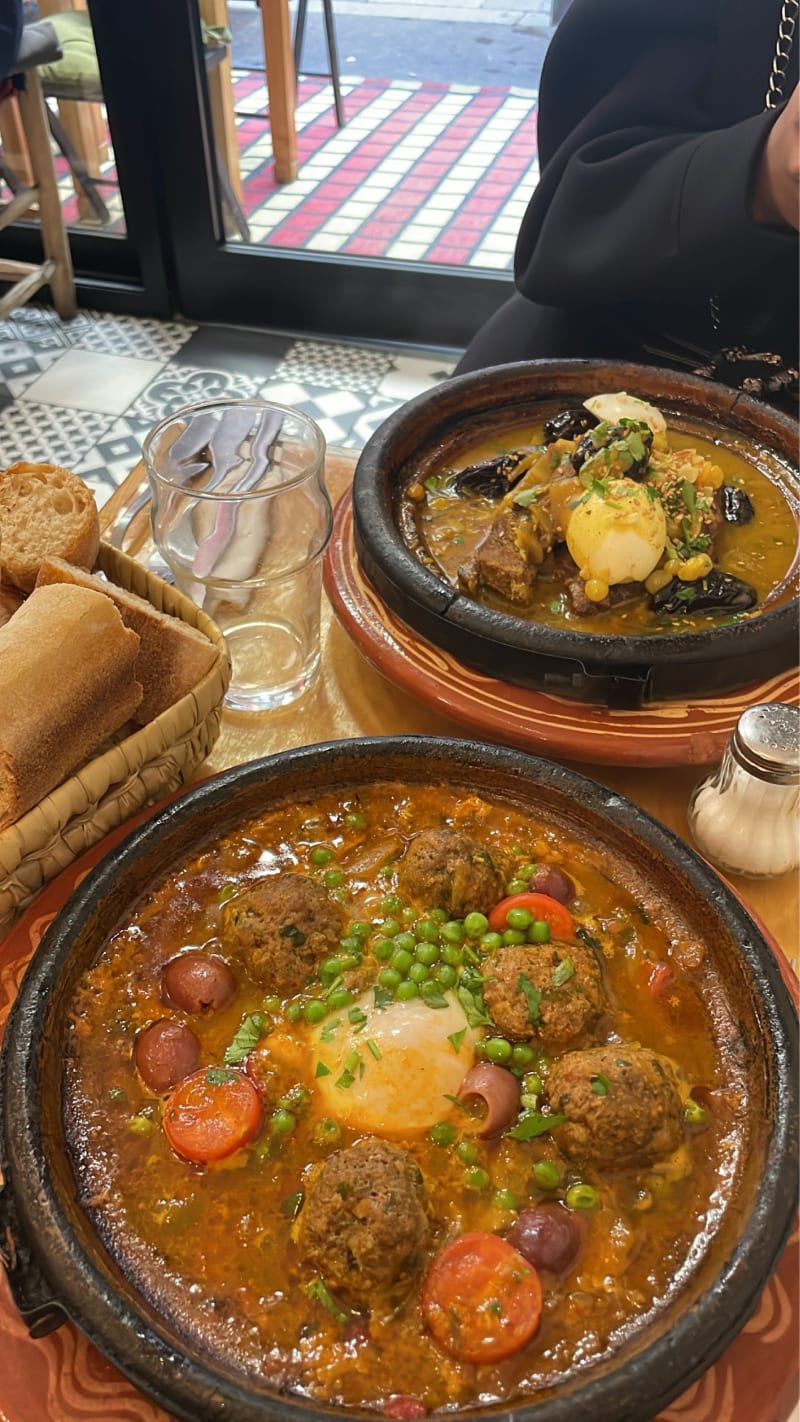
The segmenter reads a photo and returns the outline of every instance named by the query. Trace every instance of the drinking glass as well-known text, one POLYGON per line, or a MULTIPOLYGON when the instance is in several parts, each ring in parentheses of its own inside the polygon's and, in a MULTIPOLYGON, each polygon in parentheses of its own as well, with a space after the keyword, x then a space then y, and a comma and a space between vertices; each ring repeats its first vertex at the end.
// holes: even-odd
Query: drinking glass
POLYGON ((331 504, 324 482, 325 440, 317 424, 302 412, 266 400, 213 400, 181 408, 157 424, 144 440, 143 453, 152 495, 152 531, 156 548, 173 573, 176 585, 220 625, 232 659, 232 676, 225 704, 243 710, 268 710, 290 704, 310 686, 319 672, 322 557, 332 528, 331 504))

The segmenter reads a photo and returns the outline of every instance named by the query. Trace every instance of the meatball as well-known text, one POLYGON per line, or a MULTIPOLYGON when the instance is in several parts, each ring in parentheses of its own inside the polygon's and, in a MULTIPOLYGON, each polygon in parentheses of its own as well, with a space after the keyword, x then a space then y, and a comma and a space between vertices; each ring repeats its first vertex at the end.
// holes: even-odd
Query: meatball
POLYGON ((411 841, 399 866, 400 891, 426 908, 442 908, 454 917, 461 918, 471 912, 488 913, 505 894, 505 878, 495 864, 487 847, 465 834, 448 829, 422 831, 411 841))
POLYGON ((544 1040, 557 1044, 567 1042, 593 1026, 604 1008, 604 995, 599 964, 591 950, 575 944, 554 940, 546 944, 522 945, 498 949, 484 964, 484 999, 494 1024, 504 1036, 513 1041, 544 1040))
POLYGON ((226 905, 223 917, 225 931, 240 953, 251 977, 274 992, 290 995, 301 990, 314 975, 320 961, 331 954, 339 945, 343 924, 341 913, 324 889, 301 874, 285 873, 260 882, 226 905))
POLYGON ((619 1043, 566 1054, 550 1070, 546 1085, 551 1111, 567 1116, 566 1123, 552 1128, 553 1139, 570 1158, 602 1169, 646 1166, 678 1146, 682 1138, 683 1107, 676 1070, 670 1059, 648 1049, 619 1043))
POLYGON ((387 1294, 396 1286, 409 1282, 423 1261, 424 1250, 429 1238, 429 1224, 425 1209, 422 1176, 413 1158, 402 1148, 377 1139, 365 1139, 328 1157, 320 1168, 308 1192, 299 1223, 298 1242, 301 1250, 333 1290, 357 1304, 371 1302, 377 1294, 387 1294))

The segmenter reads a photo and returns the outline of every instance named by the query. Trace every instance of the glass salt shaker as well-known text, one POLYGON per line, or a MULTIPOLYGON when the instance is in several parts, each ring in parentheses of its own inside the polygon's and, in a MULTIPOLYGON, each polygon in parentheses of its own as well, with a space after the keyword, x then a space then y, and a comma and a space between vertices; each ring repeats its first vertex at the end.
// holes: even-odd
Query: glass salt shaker
POLYGON ((691 797, 688 814, 690 831, 702 855, 723 870, 754 878, 777 877, 800 864, 800 708, 789 704, 767 703, 748 708, 742 715, 727 744, 719 768, 697 785, 691 797))

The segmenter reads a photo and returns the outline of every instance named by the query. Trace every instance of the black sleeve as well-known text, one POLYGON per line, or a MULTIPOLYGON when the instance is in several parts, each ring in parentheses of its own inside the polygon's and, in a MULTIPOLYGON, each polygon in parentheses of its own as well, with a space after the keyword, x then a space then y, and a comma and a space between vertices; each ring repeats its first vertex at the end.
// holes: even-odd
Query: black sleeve
POLYGON ((793 237, 755 224, 748 209, 755 169, 776 112, 756 114, 727 128, 712 128, 703 106, 713 62, 716 39, 716 7, 712 0, 672 0, 670 7, 657 0, 577 0, 553 42, 542 78, 540 126, 542 178, 523 221, 516 253, 516 284, 525 295, 546 305, 579 308, 630 302, 695 301, 731 289, 784 250, 793 237))

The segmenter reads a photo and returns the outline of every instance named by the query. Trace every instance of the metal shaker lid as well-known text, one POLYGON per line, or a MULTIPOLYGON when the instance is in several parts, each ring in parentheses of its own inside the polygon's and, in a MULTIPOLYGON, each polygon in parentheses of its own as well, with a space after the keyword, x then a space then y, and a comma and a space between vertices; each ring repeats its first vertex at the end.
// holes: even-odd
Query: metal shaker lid
POLYGON ((750 707, 741 715, 732 738, 733 749, 739 763, 751 773, 768 782, 787 785, 800 783, 800 707, 784 703, 765 703, 750 707))

